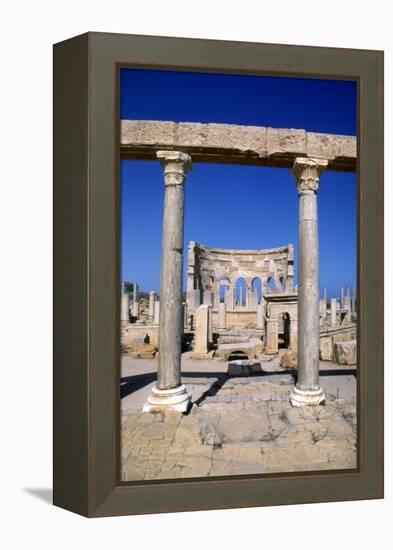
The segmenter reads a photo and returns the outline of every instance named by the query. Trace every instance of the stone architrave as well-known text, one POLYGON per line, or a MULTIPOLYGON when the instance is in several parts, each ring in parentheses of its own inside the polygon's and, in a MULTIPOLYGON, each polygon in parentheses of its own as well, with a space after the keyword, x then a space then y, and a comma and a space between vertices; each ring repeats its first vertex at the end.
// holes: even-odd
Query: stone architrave
POLYGON ((325 160, 306 158, 297 158, 294 163, 293 174, 297 181, 297 188, 299 199, 299 277, 298 300, 298 375, 296 385, 291 394, 291 402, 293 406, 318 405, 325 401, 325 394, 319 383, 319 342, 320 338, 319 305, 319 258, 317 195, 319 184, 319 176, 329 163, 325 160))
POLYGON ((264 303, 261 303, 257 305, 257 323, 256 325, 258 329, 263 329, 264 327, 264 320, 265 308, 263 304, 264 303))
POLYGON ((278 318, 266 318, 266 341, 265 354, 278 354, 278 318))
POLYGON ((154 321, 153 321, 155 325, 159 325, 159 317, 160 307, 160 303, 159 301, 155 301, 154 308, 154 321))
POLYGON ((154 319, 154 307, 156 295, 154 291, 150 291, 149 294, 149 316, 151 320, 154 319))
POLYGON ((332 328, 336 327, 337 323, 337 302, 336 298, 331 298, 330 303, 330 324, 332 328))
POLYGON ((220 302, 219 305, 219 327, 222 328, 226 328, 226 306, 225 302, 220 302))
POLYGON ((204 357, 208 353, 209 349, 209 306, 202 304, 195 312, 195 324, 194 347, 194 356, 199 357, 204 357))
POLYGON ((129 294, 127 293, 121 295, 121 325, 125 325, 129 324, 129 319, 130 303, 129 294))
POLYGON ((157 381, 144 407, 144 412, 155 412, 165 410, 174 410, 180 412, 186 412, 190 405, 191 397, 185 386, 181 382, 181 351, 183 328, 182 288, 183 268, 184 222, 184 189, 187 172, 191 169, 191 159, 188 154, 177 151, 158 151, 157 156, 160 160, 164 169, 165 190, 161 261, 160 292, 160 312, 159 335, 160 340, 157 381))

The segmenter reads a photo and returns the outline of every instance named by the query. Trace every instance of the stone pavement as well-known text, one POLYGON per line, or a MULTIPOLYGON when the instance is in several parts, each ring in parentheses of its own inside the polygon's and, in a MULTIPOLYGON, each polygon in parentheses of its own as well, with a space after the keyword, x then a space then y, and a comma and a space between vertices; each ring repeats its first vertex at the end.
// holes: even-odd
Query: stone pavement
POLYGON ((321 383, 327 395, 327 405, 307 408, 293 408, 289 403, 289 396, 294 383, 293 374, 277 369, 277 361, 262 361, 262 375, 246 377, 227 377, 227 363, 193 361, 184 357, 183 381, 193 393, 193 406, 188 415, 173 413, 157 414, 141 413, 141 406, 154 381, 153 363, 127 358, 122 365, 123 384, 121 444, 122 464, 122 477, 123 481, 197 477, 356 468, 356 382, 355 371, 330 364, 327 371, 321 363, 321 383))

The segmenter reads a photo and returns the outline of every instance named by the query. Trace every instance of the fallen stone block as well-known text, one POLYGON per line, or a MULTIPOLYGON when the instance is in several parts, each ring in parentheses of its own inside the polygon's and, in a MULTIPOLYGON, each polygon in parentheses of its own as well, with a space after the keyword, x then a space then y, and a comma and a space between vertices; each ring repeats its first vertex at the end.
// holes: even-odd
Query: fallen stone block
POLYGON ((333 359, 333 342, 331 337, 320 338, 320 359, 324 361, 332 361, 333 359))
POLYGON ((334 359, 338 364, 343 365, 355 365, 357 362, 357 340, 350 340, 343 342, 338 342, 334 344, 334 359))
POLYGON ((284 369, 289 368, 289 369, 293 369, 297 368, 297 353, 294 351, 286 351, 282 356, 280 360, 280 367, 284 369))

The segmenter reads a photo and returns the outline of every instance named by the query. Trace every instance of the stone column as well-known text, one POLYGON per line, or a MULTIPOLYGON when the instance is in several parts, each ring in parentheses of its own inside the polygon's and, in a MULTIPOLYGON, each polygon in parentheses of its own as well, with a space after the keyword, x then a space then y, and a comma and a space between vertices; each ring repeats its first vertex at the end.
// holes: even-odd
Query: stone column
POLYGON ((219 327, 222 328, 226 328, 226 304, 221 302, 219 304, 219 327))
POLYGON ((121 295, 121 326, 125 326, 129 324, 129 314, 130 302, 129 295, 130 294, 126 293, 121 295))
POLYGON ((150 319, 154 319, 155 292, 154 291, 150 291, 149 294, 149 315, 150 319))
POLYGON ((265 354, 278 354, 278 318, 266 318, 266 343, 265 354))
POLYGON ((290 318, 290 340, 289 347, 292 351, 297 352, 298 346, 298 319, 294 318, 290 318))
POLYGON ((320 310, 321 320, 323 323, 326 319, 327 311, 327 306, 326 301, 323 297, 320 301, 320 310))
POLYGON ((135 306, 137 302, 137 284, 135 283, 133 283, 133 306, 135 306))
POLYGON ((341 293, 340 304, 340 308, 343 309, 344 307, 344 287, 341 287, 341 293))
POLYGON ((298 375, 296 385, 291 394, 291 402, 293 406, 318 405, 325 401, 325 394, 319 383, 319 340, 320 336, 319 317, 319 266, 317 196, 319 181, 319 176, 327 165, 327 161, 307 158, 297 158, 294 163, 293 174, 297 181, 297 187, 299 198, 299 273, 298 304, 298 375))
POLYGON ((156 156, 160 159, 164 169, 165 189, 161 260, 160 291, 160 308, 158 373, 157 382, 144 407, 144 411, 153 412, 160 410, 174 410, 185 413, 189 407, 191 397, 185 386, 181 384, 181 349, 183 329, 182 292, 184 224, 184 186, 187 172, 191 167, 191 157, 183 152, 173 151, 158 151, 156 156))
POLYGON ((337 324, 337 302, 336 298, 331 298, 330 303, 330 313, 331 317, 330 318, 330 323, 332 328, 335 328, 337 324))
POLYGON ((154 308, 154 323, 155 325, 159 325, 159 319, 160 303, 159 301, 155 301, 154 308))
POLYGON ((210 345, 213 341, 213 310, 212 306, 208 306, 208 341, 210 345))
POLYGON ((355 313, 356 311, 356 290, 354 286, 352 286, 352 302, 351 306, 352 310, 352 313, 355 313))
POLYGON ((205 358, 209 350, 209 306, 205 305, 201 305, 195 312, 195 324, 194 347, 194 352, 193 354, 194 358, 205 358))
POLYGON ((264 308, 265 310, 263 303, 261 303, 257 305, 257 325, 256 325, 258 329, 263 329, 264 327, 264 308))

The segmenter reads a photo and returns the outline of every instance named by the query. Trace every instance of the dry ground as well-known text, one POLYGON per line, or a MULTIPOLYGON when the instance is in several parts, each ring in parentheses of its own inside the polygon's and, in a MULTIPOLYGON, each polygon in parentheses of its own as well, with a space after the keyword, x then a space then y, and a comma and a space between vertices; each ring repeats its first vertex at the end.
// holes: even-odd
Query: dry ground
POLYGON ((191 411, 186 416, 176 413, 156 414, 142 413, 141 409, 156 378, 156 360, 122 358, 121 406, 122 410, 121 450, 122 458, 122 477, 123 481, 197 477, 356 468, 356 368, 345 369, 335 364, 321 362, 321 383, 327 395, 327 403, 323 406, 297 409, 289 405, 289 396, 294 383, 293 373, 278 368, 279 358, 266 357, 261 361, 262 373, 256 376, 230 377, 226 374, 228 364, 216 361, 199 361, 191 359, 190 352, 182 356, 182 380, 193 394, 191 411))

